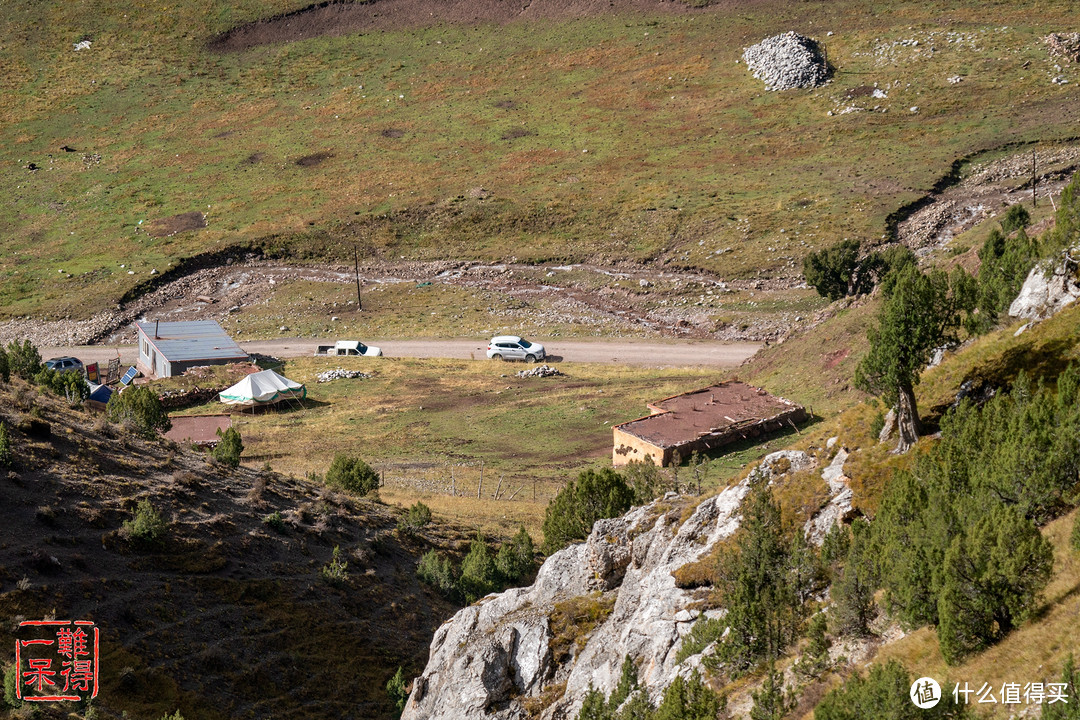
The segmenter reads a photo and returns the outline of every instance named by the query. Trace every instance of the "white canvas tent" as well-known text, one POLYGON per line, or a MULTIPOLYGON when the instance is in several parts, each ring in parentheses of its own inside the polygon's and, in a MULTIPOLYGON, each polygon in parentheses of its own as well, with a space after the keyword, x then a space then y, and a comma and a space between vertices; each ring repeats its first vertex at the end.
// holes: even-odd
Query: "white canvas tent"
POLYGON ((288 379, 272 370, 265 370, 247 376, 239 382, 219 394, 220 401, 225 404, 243 407, 252 407, 272 404, 289 399, 303 399, 306 395, 306 389, 304 385, 288 379))

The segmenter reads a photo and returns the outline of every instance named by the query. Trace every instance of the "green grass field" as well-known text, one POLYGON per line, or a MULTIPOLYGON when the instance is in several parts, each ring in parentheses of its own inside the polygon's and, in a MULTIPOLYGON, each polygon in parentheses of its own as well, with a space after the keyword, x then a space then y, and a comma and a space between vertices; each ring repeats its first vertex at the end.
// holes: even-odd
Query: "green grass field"
MULTIPOLYGON (((245 463, 258 468, 268 462, 275 470, 300 476, 324 473, 336 452, 361 456, 384 475, 383 499, 406 506, 420 498, 442 516, 496 533, 513 532, 523 521, 537 537, 546 502, 566 483, 585 468, 611 466, 612 426, 649 414, 645 403, 720 381, 723 375, 703 368, 653 369, 569 362, 558 365, 566 376, 547 378, 516 378, 518 364, 418 359, 303 358, 289 361, 280 371, 308 386, 306 410, 283 403, 278 409, 234 414, 233 423, 243 437, 245 463), (371 378, 317 383, 316 373, 334 366, 371 372, 371 378)), ((704 489, 714 488, 740 473, 745 464, 767 452, 768 445, 748 443, 712 460, 703 478, 704 489)), ((180 414, 220 413, 224 408, 216 402, 184 410, 180 414)), ((680 470, 681 485, 690 480, 689 469, 680 470)), ((795 438, 775 439, 772 446, 779 447, 795 438)))
POLYGON ((344 257, 357 242, 369 257, 509 259, 534 262, 632 258, 706 269, 727 277, 797 274, 803 253, 846 236, 878 239, 887 214, 923 193, 960 156, 1012 142, 1050 142, 1075 132, 1066 111, 1075 93, 1049 80, 1057 72, 1039 37, 1070 24, 1073 7, 1065 2, 986 4, 853 2, 817 4, 762 3, 736 12, 707 9, 689 14, 599 17, 575 21, 435 27, 308 40, 221 56, 205 50, 205 40, 241 22, 293 8, 286 2, 124 4, 103 0, 77 4, 14 2, 0 25, 0 60, 8 70, 0 89, 0 186, 8 200, 0 209, 0 313, 82 317, 109 305, 137 282, 189 255, 250 241, 295 257, 344 257), (790 27, 823 39, 837 72, 832 83, 816 90, 766 93, 737 61, 742 47, 790 27), (207 228, 155 239, 142 229, 150 221, 193 210, 207 213, 207 228), (888 98, 846 98, 852 90, 875 84, 888 98), (91 49, 75 52, 72 43, 91 38, 91 49))

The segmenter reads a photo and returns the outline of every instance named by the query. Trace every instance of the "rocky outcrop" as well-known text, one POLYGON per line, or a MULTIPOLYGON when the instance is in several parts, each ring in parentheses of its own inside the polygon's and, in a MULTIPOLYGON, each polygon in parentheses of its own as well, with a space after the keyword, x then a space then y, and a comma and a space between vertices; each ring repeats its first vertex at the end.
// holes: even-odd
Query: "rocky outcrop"
POLYGON ((638 663, 640 680, 654 698, 678 675, 693 667, 698 657, 675 663, 681 641, 700 612, 688 608, 707 594, 707 590, 679 588, 672 572, 707 555, 718 542, 734 533, 739 523, 738 509, 749 488, 744 481, 699 504, 687 517, 673 494, 614 519, 597 521, 586 542, 563 549, 545 560, 533 585, 492 595, 459 612, 435 634, 427 667, 415 683, 403 716, 404 720, 521 720, 531 712, 546 720, 574 718, 590 685, 606 694, 616 687, 623 658, 628 654, 638 663), (556 658, 551 648, 556 639, 551 618, 557 605, 573 601, 598 603, 611 612, 568 644, 570 649, 556 658))
POLYGON ((853 493, 849 486, 850 479, 843 473, 843 467, 849 455, 847 448, 840 448, 830 464, 822 470, 821 477, 828 483, 832 496, 829 502, 805 523, 804 532, 808 542, 821 547, 827 533, 838 523, 848 520, 854 511, 852 505, 853 493))
POLYGON ((1011 317, 1035 320, 1048 318, 1080 298, 1080 262, 1076 259, 1080 252, 1080 248, 1075 248, 1064 253, 1060 261, 1051 269, 1045 264, 1041 264, 1032 269, 1024 283, 1019 294, 1010 306, 1008 312, 1011 317))

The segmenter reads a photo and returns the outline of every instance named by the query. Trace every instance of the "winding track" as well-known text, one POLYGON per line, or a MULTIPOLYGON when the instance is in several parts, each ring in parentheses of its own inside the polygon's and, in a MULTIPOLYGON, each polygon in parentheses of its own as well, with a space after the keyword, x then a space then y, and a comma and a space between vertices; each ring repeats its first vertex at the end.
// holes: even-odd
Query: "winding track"
MULTIPOLYGON (((762 346, 758 343, 687 340, 663 342, 595 340, 551 340, 540 338, 550 354, 549 362, 592 362, 657 367, 706 366, 720 368, 736 367, 754 354, 762 346)), ((364 340, 381 348, 387 357, 437 358, 485 360, 486 341, 469 338, 418 340, 364 340)), ((39 349, 43 358, 70 355, 80 358, 84 362, 106 362, 119 352, 123 365, 135 364, 137 349, 135 345, 95 346, 45 347, 39 349)), ((312 355, 318 344, 332 344, 332 340, 285 338, 273 340, 246 342, 240 344, 246 351, 284 358, 312 355)))

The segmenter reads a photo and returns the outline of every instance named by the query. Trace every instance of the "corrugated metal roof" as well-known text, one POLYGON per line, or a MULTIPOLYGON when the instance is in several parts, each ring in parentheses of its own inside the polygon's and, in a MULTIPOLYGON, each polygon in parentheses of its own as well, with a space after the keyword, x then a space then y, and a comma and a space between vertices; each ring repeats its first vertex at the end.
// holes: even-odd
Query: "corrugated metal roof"
POLYGON ((230 359, 245 360, 249 357, 215 320, 204 321, 166 322, 143 321, 135 323, 138 328, 161 354, 170 362, 230 359))

